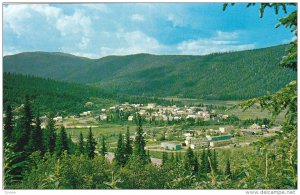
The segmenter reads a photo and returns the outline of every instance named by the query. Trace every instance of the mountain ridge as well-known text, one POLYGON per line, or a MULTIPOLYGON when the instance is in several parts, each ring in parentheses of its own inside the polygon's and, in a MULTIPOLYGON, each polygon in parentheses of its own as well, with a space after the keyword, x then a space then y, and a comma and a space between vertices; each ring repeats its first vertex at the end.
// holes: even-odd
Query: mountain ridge
POLYGON ((266 47, 250 49, 241 50, 237 51, 217 52, 213 52, 208 54, 201 55, 183 54, 162 54, 142 53, 129 54, 123 55, 109 55, 96 58, 91 58, 70 53, 65 52, 53 51, 43 51, 39 50, 35 51, 29 51, 21 52, 13 54, 4 55, 3 57, 13 56, 21 54, 34 53, 41 53, 56 54, 60 54, 68 56, 68 55, 71 56, 88 59, 93 60, 97 60, 108 57, 119 57, 130 56, 141 55, 160 56, 201 56, 206 56, 218 54, 225 54, 237 52, 253 51, 258 50, 262 50, 280 46, 288 46, 288 44, 281 44, 279 45, 274 45, 266 47))
POLYGON ((9 72, 21 74, 30 75, 62 81, 74 82, 98 86, 116 93, 121 93, 133 95, 162 96, 172 96, 211 99, 245 99, 258 96, 263 95, 269 92, 274 92, 282 87, 292 80, 296 78, 296 73, 288 69, 279 66, 280 59, 286 54, 286 49, 287 45, 279 45, 279 46, 234 52, 216 53, 201 56, 195 55, 155 55, 143 53, 139 54, 120 56, 108 56, 97 59, 82 58, 74 55, 36 52, 3 57, 4 72, 9 72))

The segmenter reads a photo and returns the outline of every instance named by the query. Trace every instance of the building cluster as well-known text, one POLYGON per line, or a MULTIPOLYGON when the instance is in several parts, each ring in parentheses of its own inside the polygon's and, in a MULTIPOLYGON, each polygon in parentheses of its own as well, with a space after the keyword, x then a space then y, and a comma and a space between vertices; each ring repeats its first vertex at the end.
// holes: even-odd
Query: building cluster
POLYGON ((246 129, 242 129, 241 132, 243 135, 263 135, 264 133, 268 133, 268 129, 266 125, 259 125, 255 123, 253 124, 248 128, 246 129))
POLYGON ((191 119, 198 120, 202 120, 206 121, 211 120, 227 119, 229 115, 216 114, 215 110, 208 111, 207 107, 190 107, 186 106, 182 107, 177 107, 176 105, 170 106, 166 106, 158 105, 155 103, 148 103, 147 105, 141 104, 129 104, 127 101, 126 103, 109 107, 108 109, 102 108, 99 116, 100 120, 106 120, 109 112, 118 110, 124 112, 130 112, 130 114, 127 118, 128 121, 132 121, 134 118, 133 114, 138 113, 142 116, 148 121, 163 121, 167 122, 184 120, 191 119))
POLYGON ((181 148, 178 145, 190 147, 192 149, 200 149, 210 147, 218 147, 230 145, 235 143, 234 139, 230 132, 233 128, 230 126, 226 126, 222 127, 219 127, 219 129, 208 129, 205 131, 194 130, 190 130, 186 131, 183 135, 184 139, 185 139, 183 143, 173 142, 162 142, 160 147, 169 150, 177 150, 181 148))
POLYGON ((191 148, 192 149, 199 149, 211 147, 213 148, 215 147, 219 147, 229 145, 234 143, 234 142, 231 135, 227 135, 213 136, 207 135, 207 136, 203 138, 199 138, 189 137, 191 136, 186 137, 185 142, 181 144, 177 142, 162 142, 161 144, 161 148, 163 148, 167 150, 180 150, 182 145, 184 145, 191 148))

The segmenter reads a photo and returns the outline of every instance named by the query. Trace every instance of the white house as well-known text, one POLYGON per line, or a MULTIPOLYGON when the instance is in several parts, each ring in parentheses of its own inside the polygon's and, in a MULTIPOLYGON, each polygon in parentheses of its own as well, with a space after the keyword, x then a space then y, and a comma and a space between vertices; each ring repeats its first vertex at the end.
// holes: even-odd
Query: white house
POLYGON ((140 110, 139 113, 141 115, 145 115, 146 114, 146 110, 140 110))
POLYGON ((89 107, 93 106, 93 102, 86 102, 84 106, 85 107, 89 107))
POLYGON ((230 116, 226 115, 222 115, 223 120, 224 119, 226 119, 230 116))
POLYGON ((196 115, 192 114, 188 114, 190 115, 187 115, 186 119, 190 119, 188 118, 195 119, 196 117, 196 115))
POLYGON ((177 121, 181 120, 181 117, 177 116, 176 117, 175 115, 174 120, 177 121))
POLYGON ((105 114, 101 114, 100 116, 100 120, 107 120, 107 115, 105 114))
POLYGON ((57 122, 63 121, 61 120, 63 119, 62 116, 56 116, 58 117, 54 117, 53 120, 57 122))
POLYGON ((148 109, 152 109, 156 107, 156 103, 148 103, 148 107, 147 105, 148 109))
POLYGON ((219 127, 219 130, 221 133, 225 133, 225 127, 219 127))
POLYGON ((133 121, 133 116, 128 116, 128 121, 133 121))

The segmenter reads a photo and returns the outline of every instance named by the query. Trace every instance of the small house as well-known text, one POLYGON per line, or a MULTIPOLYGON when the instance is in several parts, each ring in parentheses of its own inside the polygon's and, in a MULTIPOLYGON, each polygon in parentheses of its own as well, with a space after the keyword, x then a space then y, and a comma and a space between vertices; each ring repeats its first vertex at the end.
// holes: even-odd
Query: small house
POLYGON ((257 125, 259 124, 254 123, 254 124, 250 126, 250 129, 256 130, 261 129, 261 126, 257 125))
POLYGON ((152 109, 156 107, 156 103, 148 103, 148 107, 147 105, 148 109, 152 109))
POLYGON ((100 120, 107 120, 107 115, 106 114, 102 114, 98 117, 100 117, 100 120))
POLYGON ((63 120, 62 116, 56 116, 58 117, 54 117, 53 120, 56 122, 61 122, 63 120))
POLYGON ((197 138, 187 137, 185 141, 186 145, 190 147, 191 149, 195 149, 206 148, 209 146, 209 142, 205 139, 201 138, 195 139, 197 138))
POLYGON ((135 117, 131 116, 128 116, 128 121, 133 121, 133 118, 135 117))
POLYGON ((85 107, 89 107, 93 106, 93 102, 86 102, 84 106, 85 107))
POLYGON ((209 141, 209 145, 212 147, 215 147, 227 145, 232 143, 231 135, 214 136, 213 137, 208 135, 207 137, 206 135, 207 140, 209 141))
POLYGON ((180 150, 181 148, 181 144, 173 142, 163 142, 160 144, 162 145, 160 146, 166 150, 180 150))
POLYGON ((141 115, 145 115, 146 114, 146 110, 140 110, 139 113, 141 115))

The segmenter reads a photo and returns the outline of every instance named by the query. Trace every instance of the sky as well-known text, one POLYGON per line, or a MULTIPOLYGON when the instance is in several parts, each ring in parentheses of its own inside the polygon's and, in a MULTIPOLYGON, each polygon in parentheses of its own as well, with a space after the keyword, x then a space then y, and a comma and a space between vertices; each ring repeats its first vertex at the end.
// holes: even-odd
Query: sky
MULTIPOLYGON (((281 11, 277 16, 273 9, 266 10, 263 18, 259 18, 259 6, 246 8, 246 4, 241 3, 228 7, 226 11, 222 11, 222 3, 105 3, 101 4, 3 4, 3 55, 9 55, 22 52, 36 51, 61 52, 92 58, 98 58, 110 55, 126 55, 140 53, 163 54, 205 55, 210 53, 245 50, 272 46, 290 42, 293 38, 293 33, 283 27, 275 28, 279 18, 286 15, 281 11)), ((293 11, 291 6, 287 12, 293 11)))

